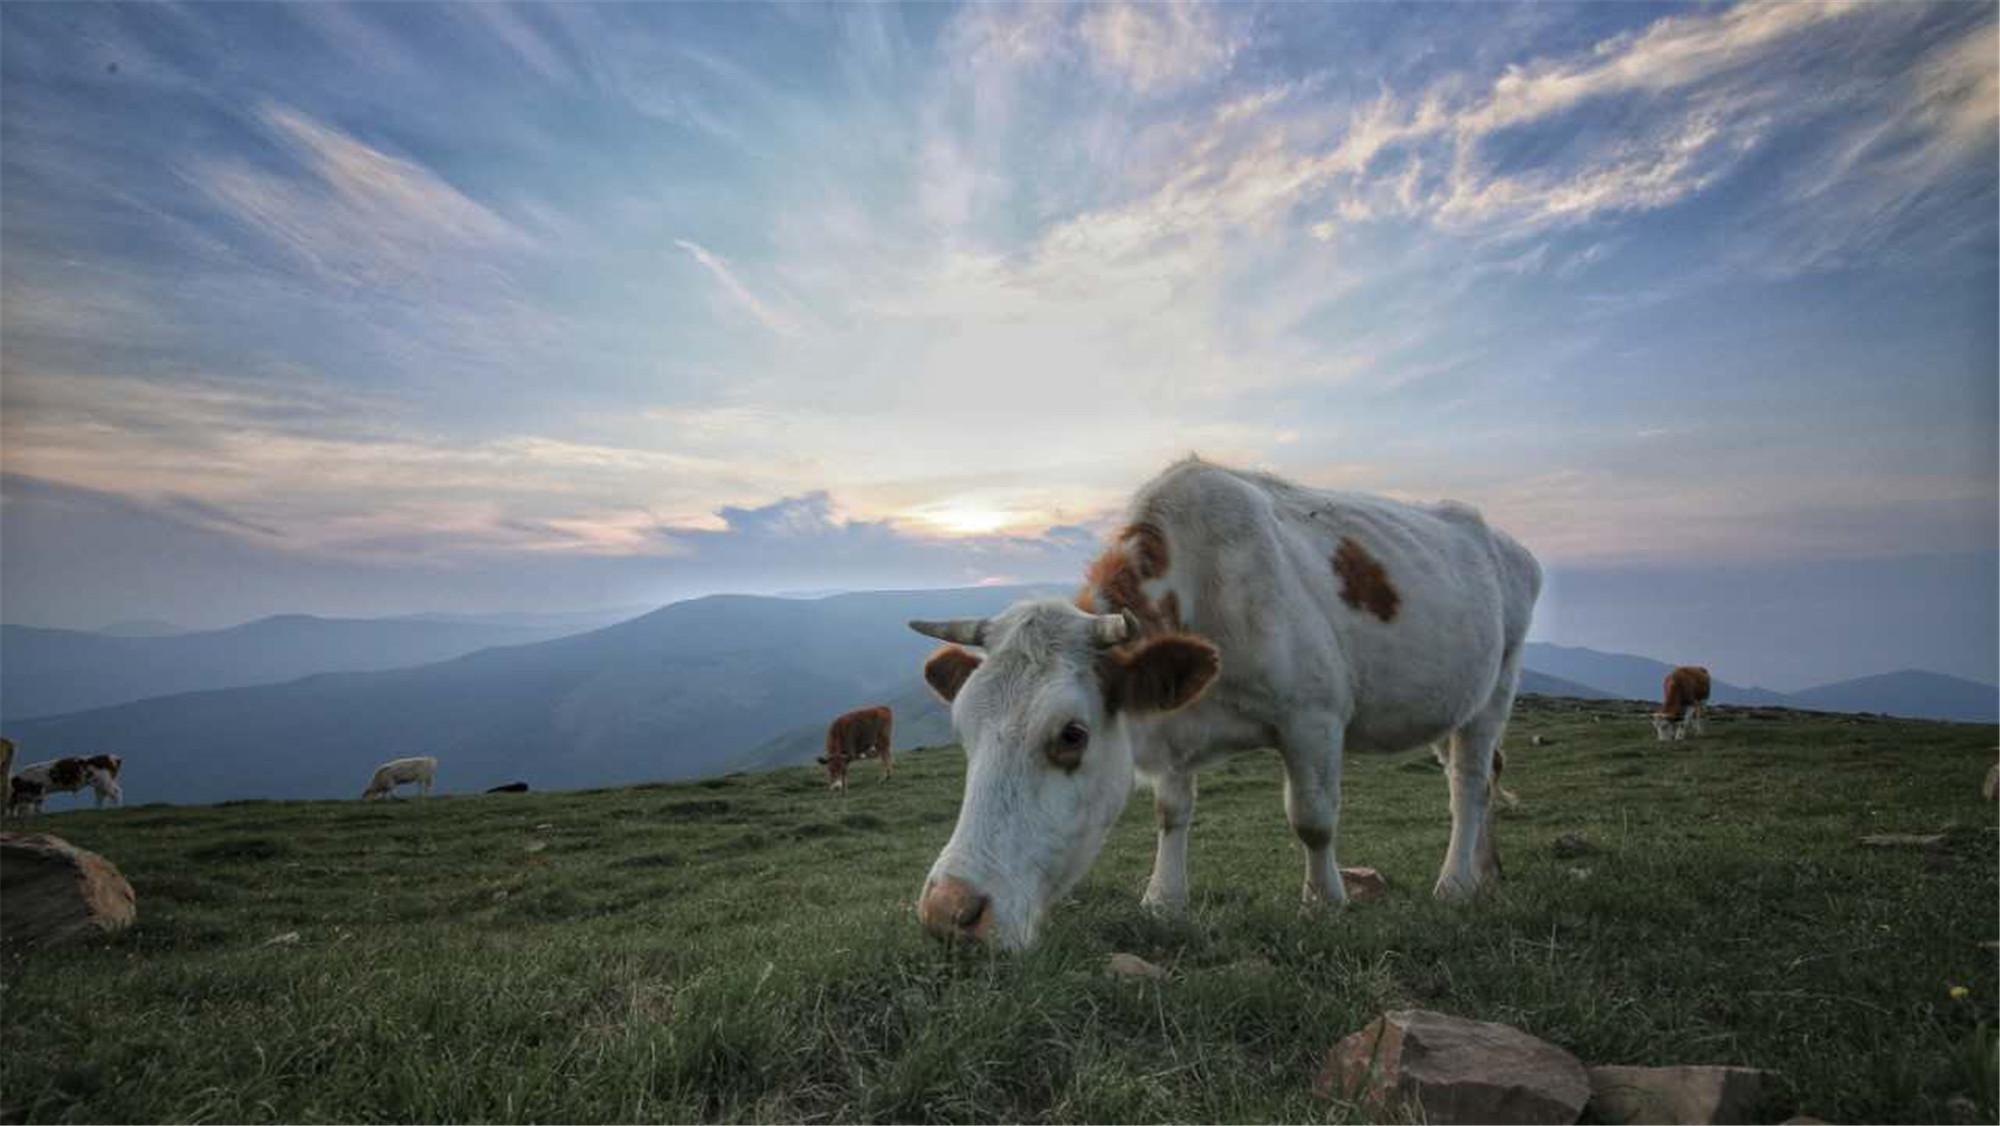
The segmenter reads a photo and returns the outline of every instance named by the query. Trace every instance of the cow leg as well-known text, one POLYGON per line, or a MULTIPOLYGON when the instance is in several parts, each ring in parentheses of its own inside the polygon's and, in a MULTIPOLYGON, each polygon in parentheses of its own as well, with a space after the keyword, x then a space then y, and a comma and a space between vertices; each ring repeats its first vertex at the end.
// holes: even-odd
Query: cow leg
POLYGON ((1172 912, 1184 910, 1187 899, 1187 843, 1196 797, 1195 777, 1192 773, 1160 775, 1153 780, 1158 831, 1155 865, 1141 903, 1148 909, 1172 912))
POLYGON ((890 749, 886 744, 881 748, 881 757, 883 765, 883 772, 885 780, 893 776, 893 764, 890 749))
POLYGON ((1306 904, 1344 905, 1347 897, 1335 857, 1343 763, 1344 727, 1329 716, 1297 717, 1280 732, 1280 749, 1286 770, 1285 803, 1288 823, 1307 852, 1302 898, 1306 904))
POLYGON ((1481 711, 1451 735, 1448 771, 1452 828, 1447 854, 1433 893, 1440 899, 1461 899, 1470 897, 1489 881, 1497 881, 1502 871, 1494 831, 1494 801, 1496 757, 1512 704, 1518 676, 1518 656, 1510 656, 1495 694, 1481 711))

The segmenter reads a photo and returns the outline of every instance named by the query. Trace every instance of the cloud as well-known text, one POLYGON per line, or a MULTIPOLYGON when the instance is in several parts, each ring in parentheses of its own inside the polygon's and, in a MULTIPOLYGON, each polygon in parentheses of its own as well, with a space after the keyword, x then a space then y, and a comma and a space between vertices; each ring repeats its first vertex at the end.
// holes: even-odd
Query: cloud
POLYGON ((1174 90, 1223 73, 1242 44, 1241 37, 1224 25, 1216 6, 1171 0, 1164 3, 1107 3, 1088 7, 1080 22, 1080 34, 1096 67, 1143 95, 1174 90))
POLYGON ((769 330, 782 336, 795 336, 801 331, 795 320, 777 311, 751 291, 737 276, 726 261, 703 246, 686 239, 675 239, 673 244, 685 252, 710 273, 731 301, 769 330))

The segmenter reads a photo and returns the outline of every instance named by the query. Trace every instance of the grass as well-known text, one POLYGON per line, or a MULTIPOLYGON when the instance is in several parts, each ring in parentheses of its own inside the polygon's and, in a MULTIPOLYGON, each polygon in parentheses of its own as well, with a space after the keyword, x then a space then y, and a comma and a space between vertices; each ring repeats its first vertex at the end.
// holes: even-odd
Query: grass
POLYGON ((1978 794, 1996 737, 1991 727, 1724 709, 1704 740, 1669 748, 1626 706, 1526 700, 1511 731, 1507 782, 1524 800, 1499 828, 1508 882, 1475 907, 1448 908, 1427 895, 1447 837, 1443 779, 1424 753, 1351 760, 1340 859, 1386 873, 1392 896, 1336 914, 1299 911, 1300 856, 1283 825, 1276 757, 1251 755, 1204 777, 1192 843, 1193 911, 1182 919, 1155 919, 1136 906, 1151 860, 1150 801, 1133 801, 1100 862, 1027 957, 947 954, 917 932, 911 900, 955 817, 964 760, 952 749, 909 755, 888 784, 865 769, 842 799, 807 770, 609 791, 360 802, 257 802, 56 814, 37 825, 114 859, 138 890, 140 921, 123 935, 71 948, 7 952, 0 975, 0 1116, 9 1121, 1358 1120, 1363 1111, 1309 1094, 1326 1048, 1385 1008, 1416 1006, 1516 1024, 1597 1064, 1730 1063, 1776 1070, 1767 1121, 1802 1112, 1837 1121, 1949 1121, 1968 1112, 1995 1121, 1996 863, 1994 811, 1978 794), (1172 971, 1162 983, 1109 979, 1101 968, 1112 951, 1132 951, 1172 971), (1861 833, 1943 831, 1940 850, 1862 849, 1861 833), (1557 858, 1553 840, 1581 833, 1590 852, 1557 858))

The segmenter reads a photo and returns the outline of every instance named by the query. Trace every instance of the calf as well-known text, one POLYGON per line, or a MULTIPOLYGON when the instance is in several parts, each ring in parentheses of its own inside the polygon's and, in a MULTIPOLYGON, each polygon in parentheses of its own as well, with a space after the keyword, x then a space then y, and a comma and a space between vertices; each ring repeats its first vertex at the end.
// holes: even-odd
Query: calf
POLYGON ((391 760, 378 766, 362 796, 363 801, 384 797, 393 798, 395 786, 415 782, 419 787, 421 796, 429 796, 437 766, 437 758, 430 756, 417 756, 391 760))
POLYGON ((1140 488, 1111 547, 1091 567, 1074 604, 1048 598, 1019 602, 993 618, 910 623, 917 631, 947 642, 924 666, 925 679, 950 706, 968 766, 960 818, 919 894, 918 916, 932 935, 1031 945, 1047 911, 1091 867, 1138 777, 1152 784, 1158 823, 1156 860, 1143 903, 1176 910, 1187 901, 1186 857, 1197 771, 1238 752, 1276 746, 1285 764, 1285 815, 1305 851, 1304 900, 1339 904, 1347 898, 1334 854, 1344 757, 1351 750, 1398 751, 1449 738, 1450 843, 1434 891, 1441 898, 1467 897, 1500 873, 1491 817, 1496 757, 1518 683, 1522 649, 1542 580, 1532 554, 1464 504, 1414 505, 1377 497, 1304 488, 1266 474, 1232 471, 1189 458, 1140 488))
POLYGON ((1711 688, 1711 679, 1707 668, 1698 666, 1680 666, 1671 670, 1664 680, 1663 706, 1651 716, 1658 741, 1681 741, 1691 728, 1694 735, 1705 733, 1704 715, 1711 688))
POLYGON ((893 717, 889 706, 875 706, 849 711, 836 718, 827 731, 825 753, 817 761, 827 767, 831 788, 844 793, 847 787, 847 766, 849 762, 874 757, 882 759, 884 778, 892 777, 893 768, 891 752, 893 717))

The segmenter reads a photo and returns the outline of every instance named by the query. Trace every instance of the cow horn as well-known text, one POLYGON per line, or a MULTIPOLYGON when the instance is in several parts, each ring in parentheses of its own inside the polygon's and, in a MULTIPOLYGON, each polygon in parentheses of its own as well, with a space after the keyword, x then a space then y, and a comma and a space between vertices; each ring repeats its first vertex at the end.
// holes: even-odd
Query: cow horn
POLYGON ((951 643, 984 647, 987 633, 987 619, 969 619, 939 621, 913 620, 908 622, 909 628, 921 634, 951 643))
POLYGON ((1117 613, 1093 615, 1093 637, 1100 646, 1115 646, 1136 638, 1140 632, 1140 624, 1130 610, 1122 609, 1117 613))

